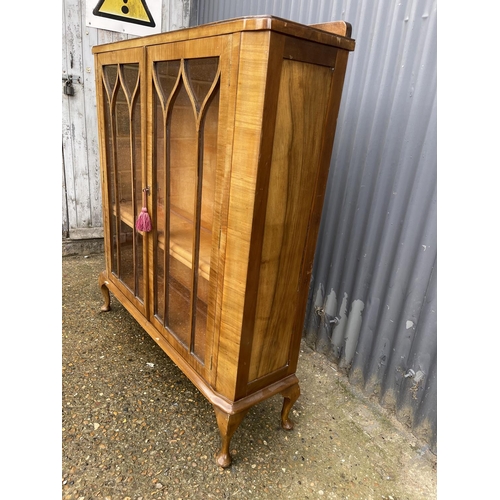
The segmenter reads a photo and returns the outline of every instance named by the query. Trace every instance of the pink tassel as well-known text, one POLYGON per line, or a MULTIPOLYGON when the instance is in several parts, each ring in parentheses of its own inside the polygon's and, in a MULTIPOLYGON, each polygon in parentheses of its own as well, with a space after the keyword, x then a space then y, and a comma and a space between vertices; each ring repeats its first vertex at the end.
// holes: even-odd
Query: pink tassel
POLYGON ((136 223, 136 230, 143 232, 148 232, 152 230, 152 225, 150 217, 147 210, 147 194, 148 188, 143 188, 143 206, 141 212, 138 217, 136 223))

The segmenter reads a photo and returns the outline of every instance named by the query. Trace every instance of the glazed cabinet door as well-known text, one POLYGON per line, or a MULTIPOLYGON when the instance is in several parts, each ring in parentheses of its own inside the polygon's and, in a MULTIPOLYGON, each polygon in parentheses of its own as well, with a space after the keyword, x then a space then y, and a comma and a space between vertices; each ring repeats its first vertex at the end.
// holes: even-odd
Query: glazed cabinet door
POLYGON ((223 194, 225 142, 223 131, 227 126, 225 108, 228 101, 228 36, 147 47, 148 106, 148 162, 150 166, 148 182, 151 187, 153 227, 150 251, 150 320, 164 337, 199 374, 205 377, 210 369, 214 326, 216 311, 219 258, 220 214, 223 194))
POLYGON ((145 157, 145 131, 146 127, 145 112, 145 96, 143 52, 140 48, 109 53, 99 54, 97 58, 97 101, 99 108, 99 133, 102 167, 103 212, 108 276, 125 296, 141 311, 145 314, 147 289, 146 279, 147 275, 145 266, 147 251, 144 235, 135 229, 135 221, 142 208, 143 190, 146 180, 145 157))

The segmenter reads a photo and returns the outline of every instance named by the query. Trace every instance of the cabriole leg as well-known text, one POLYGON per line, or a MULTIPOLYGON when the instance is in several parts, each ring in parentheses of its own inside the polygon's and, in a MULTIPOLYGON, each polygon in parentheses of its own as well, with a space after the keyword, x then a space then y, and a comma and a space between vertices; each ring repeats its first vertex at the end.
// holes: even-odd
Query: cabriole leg
POLYGON ((216 461, 218 465, 225 468, 231 464, 232 458, 229 451, 231 438, 238 427, 244 418, 248 411, 248 409, 236 414, 228 414, 214 406, 221 439, 221 448, 216 457, 216 461))
POLYGON ((107 281, 104 273, 99 274, 99 284, 104 301, 104 305, 101 307, 101 311, 105 312, 110 310, 110 295, 109 290, 107 286, 107 281))
POLYGON ((288 417, 290 411, 294 404, 297 400, 300 395, 300 391, 299 384, 297 383, 286 389, 280 393, 284 398, 284 400, 281 415, 281 425, 283 429, 288 430, 292 430, 295 424, 288 417))

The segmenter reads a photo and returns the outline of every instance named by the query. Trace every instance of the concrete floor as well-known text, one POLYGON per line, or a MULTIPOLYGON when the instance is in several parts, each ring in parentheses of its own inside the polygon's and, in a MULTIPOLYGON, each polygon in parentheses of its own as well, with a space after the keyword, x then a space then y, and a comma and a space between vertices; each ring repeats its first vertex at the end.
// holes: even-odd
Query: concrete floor
POLYGON ((233 463, 227 470, 217 467, 214 457, 219 445, 219 435, 213 408, 113 296, 111 312, 101 313, 102 298, 97 282, 98 273, 104 269, 104 255, 100 253, 87 256, 77 255, 63 257, 62 307, 63 398, 62 437, 62 500, 117 499, 268 499, 354 499, 431 500, 436 498, 436 457, 395 418, 351 388, 346 378, 323 356, 302 345, 297 375, 301 384, 301 396, 290 413, 296 428, 288 432, 281 429, 279 422, 282 399, 276 396, 252 408, 232 439, 233 463))

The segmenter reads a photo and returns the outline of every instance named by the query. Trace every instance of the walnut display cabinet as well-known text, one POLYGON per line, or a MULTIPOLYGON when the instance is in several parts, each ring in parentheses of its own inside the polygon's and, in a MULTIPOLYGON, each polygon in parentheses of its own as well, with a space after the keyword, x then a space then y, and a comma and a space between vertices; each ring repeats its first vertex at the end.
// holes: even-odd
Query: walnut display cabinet
POLYGON ((348 55, 354 48, 349 25, 343 21, 309 26, 269 16, 236 19, 94 47, 101 160, 106 268, 98 278, 104 299, 103 311, 110 309, 110 291, 212 404, 223 443, 215 458, 222 468, 231 464, 230 439, 250 408, 265 399, 280 393, 284 399, 280 425, 289 430, 293 425, 287 416, 300 393, 296 371, 312 267, 348 55), (137 219, 147 208, 152 230, 142 232, 135 227, 137 219))

